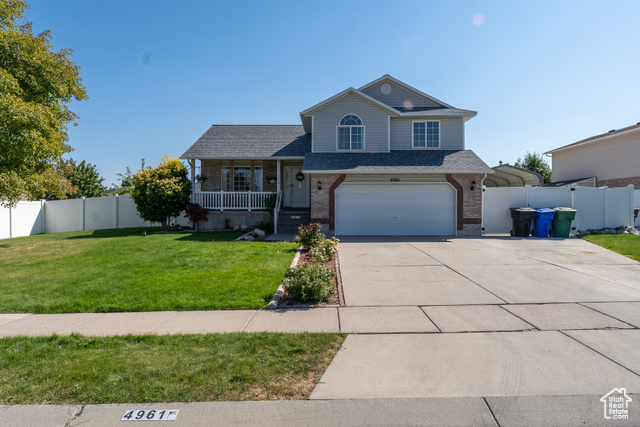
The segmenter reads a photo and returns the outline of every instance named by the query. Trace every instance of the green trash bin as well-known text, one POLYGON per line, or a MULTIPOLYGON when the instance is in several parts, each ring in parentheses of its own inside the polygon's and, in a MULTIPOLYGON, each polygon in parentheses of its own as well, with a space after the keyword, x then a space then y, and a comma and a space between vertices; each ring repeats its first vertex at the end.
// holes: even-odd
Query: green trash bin
POLYGON ((571 222, 574 220, 577 210, 569 208, 563 207, 557 207, 553 209, 555 213, 553 220, 552 233, 553 237, 567 238, 570 234, 571 230, 571 222))

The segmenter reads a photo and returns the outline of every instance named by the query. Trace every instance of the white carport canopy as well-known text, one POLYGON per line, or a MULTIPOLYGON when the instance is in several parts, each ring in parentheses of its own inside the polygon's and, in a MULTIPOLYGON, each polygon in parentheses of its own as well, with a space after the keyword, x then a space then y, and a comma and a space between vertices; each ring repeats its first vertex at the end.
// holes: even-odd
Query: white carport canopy
POLYGON ((484 180, 484 185, 488 187, 523 187, 527 185, 536 186, 541 186, 543 183, 543 178, 539 173, 509 165, 508 163, 491 168, 495 171, 493 174, 489 174, 484 180))

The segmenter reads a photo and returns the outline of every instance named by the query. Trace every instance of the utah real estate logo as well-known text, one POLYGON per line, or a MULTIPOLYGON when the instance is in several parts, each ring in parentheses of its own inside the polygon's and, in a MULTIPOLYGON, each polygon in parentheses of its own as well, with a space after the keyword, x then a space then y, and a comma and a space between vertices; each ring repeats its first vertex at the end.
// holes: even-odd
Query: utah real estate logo
POLYGON ((633 400, 627 394, 626 388, 615 388, 600 399, 604 407, 604 419, 625 420, 629 419, 629 413, 628 404, 633 400))

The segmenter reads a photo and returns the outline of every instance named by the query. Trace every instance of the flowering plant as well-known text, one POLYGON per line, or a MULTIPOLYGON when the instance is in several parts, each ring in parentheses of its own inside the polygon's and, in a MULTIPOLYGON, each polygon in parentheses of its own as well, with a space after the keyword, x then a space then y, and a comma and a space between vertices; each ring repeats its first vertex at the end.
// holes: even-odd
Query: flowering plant
POLYGON ((300 225, 298 229, 298 234, 295 241, 300 243, 304 250, 308 250, 319 245, 325 239, 325 235, 320 232, 321 224, 319 223, 314 223, 306 226, 300 225))

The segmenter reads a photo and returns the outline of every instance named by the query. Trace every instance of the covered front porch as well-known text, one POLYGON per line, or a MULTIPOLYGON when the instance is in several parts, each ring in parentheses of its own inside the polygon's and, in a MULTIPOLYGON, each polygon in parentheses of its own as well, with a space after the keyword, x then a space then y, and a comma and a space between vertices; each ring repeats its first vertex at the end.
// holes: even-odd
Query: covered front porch
POLYGON ((259 221, 270 221, 270 216, 264 216, 273 206, 274 231, 278 231, 278 224, 287 225, 287 220, 282 218, 282 211, 293 212, 298 216, 293 219, 308 220, 310 205, 310 175, 302 173, 303 160, 270 160, 254 159, 250 160, 214 159, 190 159, 192 188, 192 201, 209 210, 212 220, 209 225, 219 224, 223 218, 230 218, 232 223, 243 224, 251 226, 249 218, 259 221), (195 191, 198 182, 199 191, 195 191))

